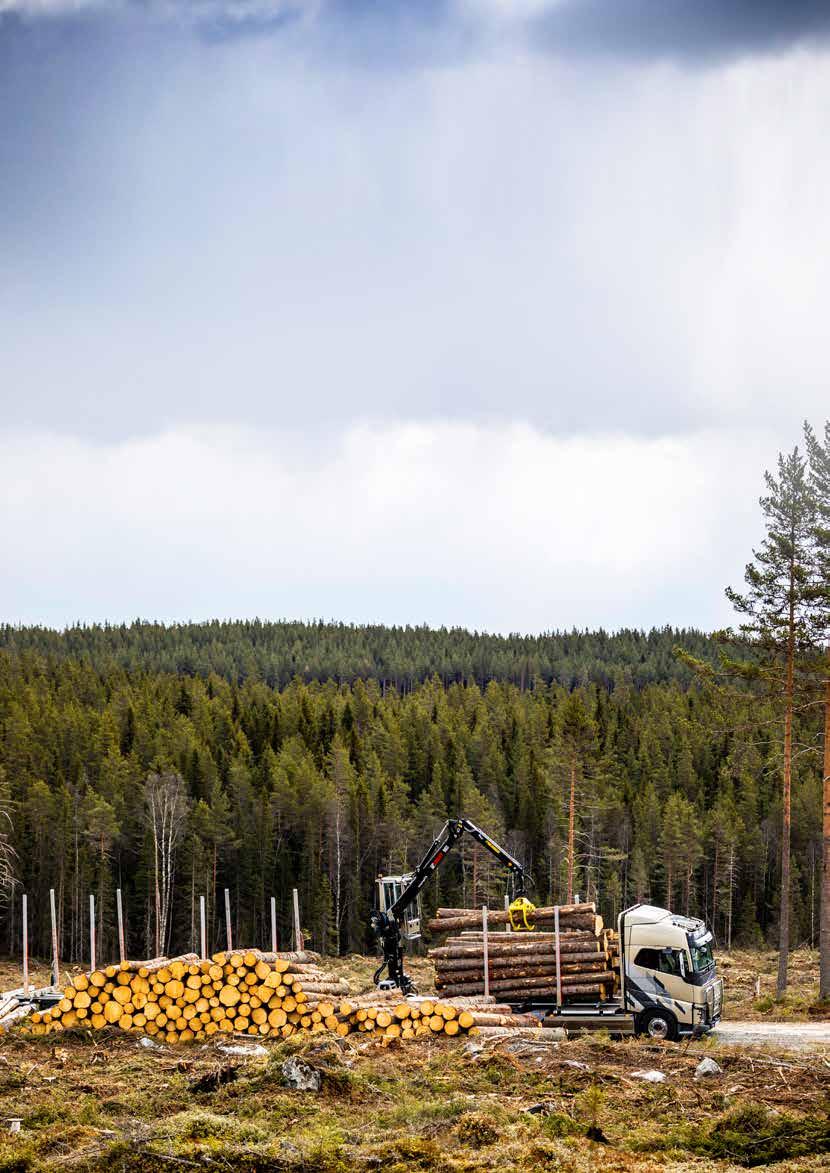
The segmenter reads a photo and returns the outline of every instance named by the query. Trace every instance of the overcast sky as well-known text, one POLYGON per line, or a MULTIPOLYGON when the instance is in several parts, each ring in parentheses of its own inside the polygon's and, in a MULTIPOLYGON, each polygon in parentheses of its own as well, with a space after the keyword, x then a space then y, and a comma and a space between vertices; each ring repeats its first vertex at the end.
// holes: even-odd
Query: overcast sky
POLYGON ((761 536, 757 498, 778 451, 797 442, 804 417, 820 427, 830 411, 828 385, 830 4, 794 0, 351 0, 0 0, 0 543, 0 620, 61 626, 79 619, 289 617, 443 623, 505 631, 585 626, 722 625, 732 617, 723 596, 761 536))

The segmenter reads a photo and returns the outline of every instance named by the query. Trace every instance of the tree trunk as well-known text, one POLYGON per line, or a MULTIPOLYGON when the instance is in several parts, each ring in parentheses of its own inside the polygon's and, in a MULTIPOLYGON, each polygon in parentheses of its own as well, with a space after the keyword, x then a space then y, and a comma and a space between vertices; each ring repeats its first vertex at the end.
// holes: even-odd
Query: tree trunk
POLYGON ((574 854, 574 843, 575 837, 574 833, 575 817, 575 793, 576 763, 572 761, 570 775, 569 821, 568 838, 568 870, 567 893, 567 903, 571 904, 573 900, 574 854))
POLYGON ((791 565, 791 580, 789 611, 789 629, 786 672, 782 814, 781 877, 779 959, 777 981, 777 999, 782 998, 786 991, 788 978, 787 972, 790 937, 789 915, 790 911, 790 861, 792 737, 794 678, 795 630, 793 570, 791 565))
POLYGON ((828 652, 827 675, 825 686, 823 768, 823 816, 822 839, 822 877, 820 915, 820 977, 819 994, 821 999, 830 999, 830 652, 828 652))

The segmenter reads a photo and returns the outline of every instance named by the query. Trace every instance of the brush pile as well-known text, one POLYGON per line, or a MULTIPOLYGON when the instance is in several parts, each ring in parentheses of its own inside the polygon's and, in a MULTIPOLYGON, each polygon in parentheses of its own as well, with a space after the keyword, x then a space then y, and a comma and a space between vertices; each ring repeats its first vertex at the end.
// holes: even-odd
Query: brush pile
MULTIPOLYGON (((536 909, 532 917, 534 925, 545 925, 544 929, 530 932, 489 932, 490 925, 506 927, 510 917, 505 911, 488 914, 487 964, 490 990, 502 1002, 514 1005, 541 999, 556 1001, 605 999, 612 995, 618 981, 614 937, 605 927, 593 904, 577 904, 558 907, 559 932, 549 931, 556 921, 557 910, 553 907, 536 909)), ((475 995, 484 992, 484 945, 480 911, 441 908, 428 926, 432 933, 459 933, 449 937, 444 945, 428 951, 436 972, 435 985, 441 995, 450 997, 475 995)))
POLYGON ((52 1008, 31 1015, 29 1028, 36 1036, 78 1027, 100 1029, 113 1026, 128 1032, 153 1036, 166 1043, 187 1042, 225 1033, 286 1038, 297 1031, 334 1032, 343 1037, 353 1032, 370 1033, 383 1040, 418 1038, 538 1025, 536 1018, 512 1014, 510 1008, 491 997, 434 998, 404 997, 400 991, 377 991, 350 998, 348 984, 320 967, 318 953, 267 953, 256 950, 237 950, 202 960, 195 954, 114 965, 77 976, 52 1008))

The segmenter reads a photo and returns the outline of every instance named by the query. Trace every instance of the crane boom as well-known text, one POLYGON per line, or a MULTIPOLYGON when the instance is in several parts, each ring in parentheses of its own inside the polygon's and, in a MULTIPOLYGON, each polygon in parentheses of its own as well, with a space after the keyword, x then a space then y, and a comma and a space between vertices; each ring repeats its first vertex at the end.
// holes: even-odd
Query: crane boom
POLYGON ((494 840, 467 818, 449 819, 412 874, 411 880, 388 910, 375 910, 371 919, 371 928, 383 951, 383 960, 373 977, 377 985, 384 970, 388 970, 388 982, 400 988, 405 994, 414 991, 412 980, 403 969, 403 948, 400 926, 405 911, 416 899, 429 878, 462 836, 467 833, 499 859, 514 879, 514 896, 521 899, 525 893, 525 873, 521 864, 494 840))

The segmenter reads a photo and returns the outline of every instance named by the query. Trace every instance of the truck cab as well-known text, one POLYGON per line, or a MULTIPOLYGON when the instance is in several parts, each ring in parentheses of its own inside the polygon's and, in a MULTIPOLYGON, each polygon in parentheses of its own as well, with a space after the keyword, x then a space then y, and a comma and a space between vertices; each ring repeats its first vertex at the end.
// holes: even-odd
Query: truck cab
POLYGON ((621 913, 618 920, 620 948, 621 999, 624 1009, 634 1014, 637 1030, 652 1037, 673 1039, 681 1035, 704 1033, 712 1028, 720 1018, 723 1000, 723 981, 716 976, 712 935, 701 920, 677 915, 668 910, 648 905, 637 904, 621 913))

